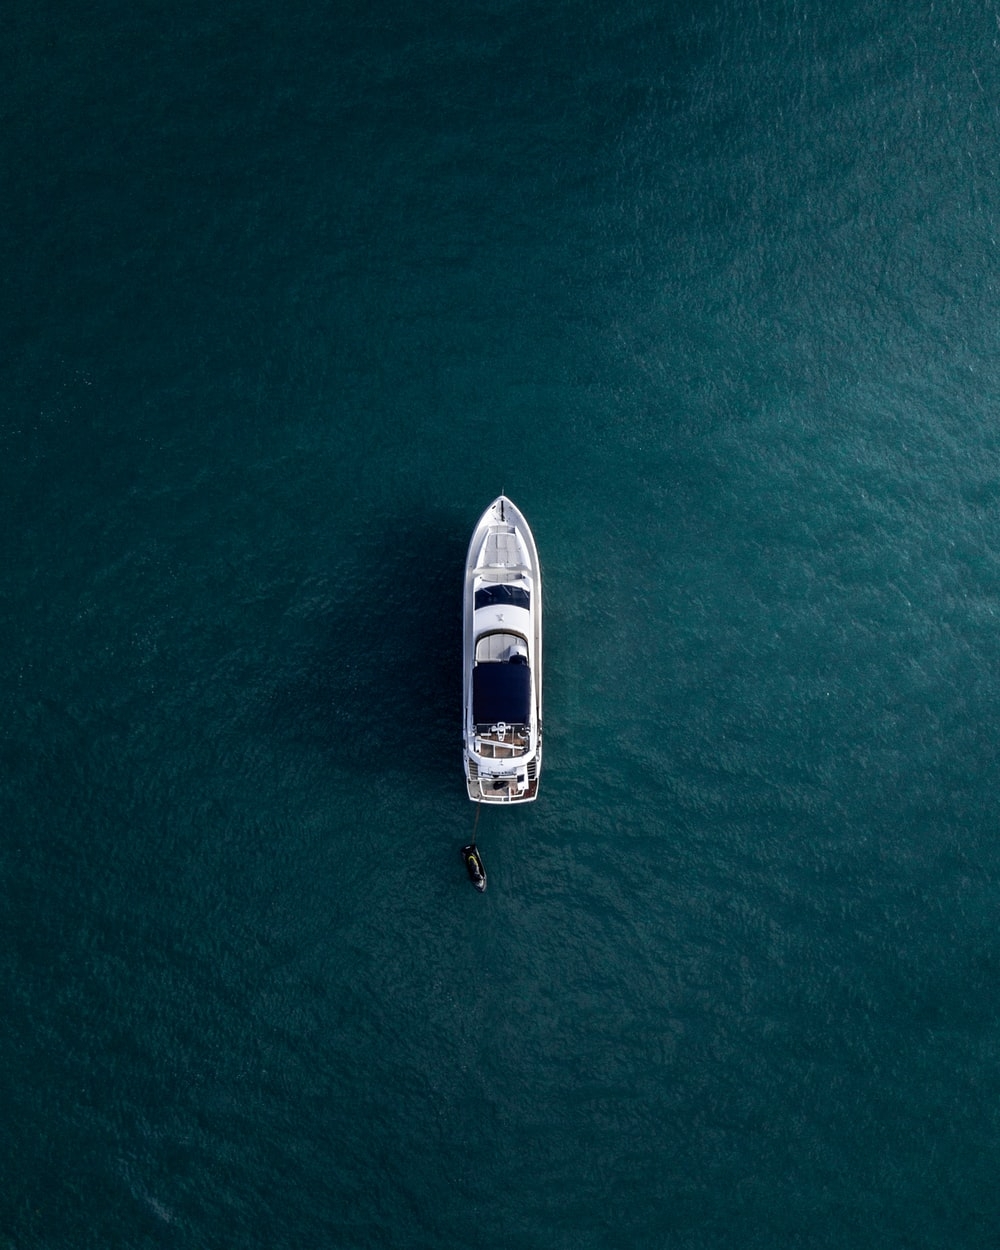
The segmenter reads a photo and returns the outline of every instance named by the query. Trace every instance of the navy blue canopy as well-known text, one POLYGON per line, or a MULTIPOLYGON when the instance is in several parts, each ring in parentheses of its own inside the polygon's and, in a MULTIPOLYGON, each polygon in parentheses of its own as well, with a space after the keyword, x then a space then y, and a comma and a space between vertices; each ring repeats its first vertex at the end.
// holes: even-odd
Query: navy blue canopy
POLYGON ((473 722, 478 725, 505 722, 512 725, 530 723, 530 669, 526 663, 491 662, 477 664, 473 670, 473 722))

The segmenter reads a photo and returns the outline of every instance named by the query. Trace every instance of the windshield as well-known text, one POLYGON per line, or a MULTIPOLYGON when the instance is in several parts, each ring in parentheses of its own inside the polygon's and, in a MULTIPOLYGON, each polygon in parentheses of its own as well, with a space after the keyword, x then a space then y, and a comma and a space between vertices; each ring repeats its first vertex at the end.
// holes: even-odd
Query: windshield
POLYGON ((508 584, 502 583, 479 588, 475 593, 475 610, 490 606, 513 606, 528 609, 530 601, 529 592, 519 587, 508 584))

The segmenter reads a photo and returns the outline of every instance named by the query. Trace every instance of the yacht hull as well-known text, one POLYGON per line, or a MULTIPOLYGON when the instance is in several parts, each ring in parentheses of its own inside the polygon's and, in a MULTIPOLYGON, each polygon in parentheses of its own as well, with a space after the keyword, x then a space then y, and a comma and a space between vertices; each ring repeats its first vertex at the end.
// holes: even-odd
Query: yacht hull
POLYGON ((467 791, 471 801, 505 805, 533 801, 537 796, 542 750, 542 600, 541 573, 534 537, 521 511, 503 494, 484 511, 473 532, 466 563, 463 608, 463 754, 467 791))

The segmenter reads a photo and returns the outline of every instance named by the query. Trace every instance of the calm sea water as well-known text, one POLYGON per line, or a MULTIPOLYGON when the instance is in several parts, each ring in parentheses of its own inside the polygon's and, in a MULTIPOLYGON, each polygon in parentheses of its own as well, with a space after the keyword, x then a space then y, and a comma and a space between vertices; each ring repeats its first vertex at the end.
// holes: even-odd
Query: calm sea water
POLYGON ((0 134, 2 827, 0 1243, 4 1250, 166 1247, 493 1248, 983 1248, 999 1244, 998 763, 1000 11, 991 0, 705 2, 220 4, 103 0, 77 7, 15 0, 0 46, 0 134), (502 488, 530 517, 546 574, 546 761, 536 805, 482 815, 478 830, 491 888, 472 892, 457 852, 474 827, 460 763, 460 581, 472 524, 502 488))

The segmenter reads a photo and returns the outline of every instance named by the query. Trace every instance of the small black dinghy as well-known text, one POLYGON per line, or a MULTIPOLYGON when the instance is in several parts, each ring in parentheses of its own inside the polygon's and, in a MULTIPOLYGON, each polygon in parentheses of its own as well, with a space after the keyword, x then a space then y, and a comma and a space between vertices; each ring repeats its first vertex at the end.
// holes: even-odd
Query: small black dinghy
POLYGON ((461 854, 467 870, 470 880, 477 891, 482 892, 486 891, 487 881, 485 868, 475 843, 474 842, 461 847, 461 854))

